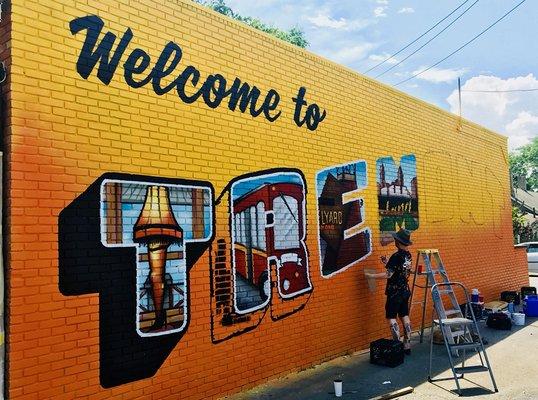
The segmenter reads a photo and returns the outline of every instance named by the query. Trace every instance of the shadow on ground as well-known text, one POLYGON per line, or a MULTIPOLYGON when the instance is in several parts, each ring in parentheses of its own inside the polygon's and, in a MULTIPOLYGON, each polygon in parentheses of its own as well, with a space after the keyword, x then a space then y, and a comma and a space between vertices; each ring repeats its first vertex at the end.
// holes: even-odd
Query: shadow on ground
MULTIPOLYGON (((415 392, 402 398, 409 399, 457 399, 456 385, 453 380, 432 383, 428 383, 429 343, 429 328, 422 344, 418 344, 418 336, 411 356, 406 357, 404 364, 393 369, 369 364, 369 353, 342 357, 299 373, 295 373, 242 393, 227 397, 228 400, 243 400, 247 399, 266 400, 316 400, 335 399, 332 383, 334 379, 343 379, 343 399, 368 399, 409 386, 415 387, 415 392)), ((538 399, 538 365, 535 361, 538 344, 538 319, 528 319, 525 327, 515 327, 510 331, 498 331, 487 328, 483 322, 479 324, 481 333, 489 342, 486 348, 500 392, 495 395, 488 373, 467 374, 462 381, 462 397, 496 399, 538 399)), ((451 376, 447 354, 444 346, 434 345, 433 375, 451 376)), ((473 365, 479 361, 474 352, 468 352, 466 365, 473 365)))

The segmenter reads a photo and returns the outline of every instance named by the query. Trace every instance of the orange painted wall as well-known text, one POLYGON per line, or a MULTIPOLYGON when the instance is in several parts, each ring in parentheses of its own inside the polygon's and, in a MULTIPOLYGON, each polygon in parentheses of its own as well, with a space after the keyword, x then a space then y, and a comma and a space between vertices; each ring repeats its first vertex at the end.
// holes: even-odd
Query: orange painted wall
MULTIPOLYGON (((4 137, 7 208, 6 236, 8 293, 7 364, 8 393, 11 399, 198 399, 217 398, 349 352, 367 348, 370 341, 389 334, 385 325, 383 289, 368 293, 363 268, 383 269, 378 258, 391 250, 380 246, 375 164, 380 157, 414 154, 417 160, 420 227, 413 235, 414 248, 439 248, 451 278, 480 289, 487 300, 496 299, 502 290, 516 289, 528 283, 525 254, 513 248, 506 139, 487 130, 300 49, 291 46, 183 0, 85 2, 12 0, 7 19, 2 21, 3 39, 10 32, 9 80, 2 87, 8 110, 4 137), (303 172, 306 183, 307 243, 313 292, 297 301, 305 307, 287 317, 273 322, 269 313, 252 316, 260 321, 254 329, 219 342, 235 329, 223 326, 216 312, 213 280, 219 242, 230 245, 227 197, 215 208, 215 238, 190 270, 190 326, 170 349, 154 376, 104 388, 100 374, 103 336, 99 293, 70 294, 60 290, 59 218, 107 172, 159 178, 197 180, 211 183, 217 197, 231 180, 242 175, 272 168, 294 168, 303 172), (227 109, 224 104, 212 110, 200 101, 186 105, 172 92, 158 97, 149 85, 135 90, 126 84, 120 71, 127 55, 136 47, 146 50, 154 62, 168 40, 180 44, 184 54, 178 72, 187 65, 196 65, 203 78, 218 72, 231 81, 237 76, 266 92, 272 87, 280 93, 282 116, 274 122, 227 109), (368 258, 329 279, 320 277, 317 234, 315 175, 320 169, 356 160, 367 161, 368 185, 363 194, 366 216, 364 224, 372 229, 373 252, 368 258), (104 21, 104 31, 120 35, 131 27, 134 36, 109 86, 98 80, 95 69, 86 80, 77 72, 76 64, 86 33, 70 34, 69 21, 94 13, 104 21), (300 87, 306 87, 308 102, 315 102, 328 113, 314 132, 293 123, 293 98, 300 87)), ((273 310, 285 309, 291 303, 275 301, 273 310)))

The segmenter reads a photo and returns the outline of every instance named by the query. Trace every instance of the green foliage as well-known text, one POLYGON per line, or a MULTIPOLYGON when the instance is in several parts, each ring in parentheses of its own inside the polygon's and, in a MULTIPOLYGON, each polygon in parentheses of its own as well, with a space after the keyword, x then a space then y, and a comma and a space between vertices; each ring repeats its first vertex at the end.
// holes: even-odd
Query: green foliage
POLYGON ((535 137, 532 142, 519 148, 514 152, 510 153, 509 160, 511 175, 514 177, 525 175, 527 180, 527 190, 538 191, 538 137, 535 137))
POLYGON ((234 12, 230 7, 226 5, 225 0, 212 0, 208 1, 200 0, 193 0, 196 2, 222 14, 246 24, 254 28, 262 31, 302 48, 306 48, 309 44, 305 37, 304 32, 298 27, 294 27, 287 31, 278 28, 271 25, 268 25, 256 18, 242 16, 234 12))
POLYGON ((412 231, 417 230, 419 226, 418 225, 418 221, 409 214, 407 213, 404 214, 404 219, 405 227, 407 230, 412 231))
POLYGON ((417 230, 419 226, 418 220, 414 219, 412 215, 408 213, 404 213, 403 215, 399 216, 386 216, 380 219, 380 230, 386 232, 394 231, 398 229, 396 229, 396 224, 401 227, 401 226, 405 226, 405 228, 411 231, 417 230))
POLYGON ((515 240, 517 240, 517 237, 525 234, 527 229, 526 222, 524 216, 524 215, 518 207, 513 206, 512 209, 513 232, 515 240))
POLYGON ((380 230, 385 232, 392 231, 394 230, 395 222, 393 218, 391 217, 385 217, 380 220, 380 230))

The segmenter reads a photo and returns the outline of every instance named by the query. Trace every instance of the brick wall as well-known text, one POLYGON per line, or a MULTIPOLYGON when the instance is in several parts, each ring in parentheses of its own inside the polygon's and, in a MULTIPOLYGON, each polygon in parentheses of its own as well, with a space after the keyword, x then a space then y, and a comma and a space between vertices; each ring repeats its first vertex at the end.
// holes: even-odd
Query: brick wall
POLYGON ((439 248, 452 278, 481 289, 487 299, 495 299, 501 290, 515 289, 527 283, 525 253, 513 250, 509 193, 506 138, 502 137, 300 49, 288 45, 186 1, 11 1, 10 79, 3 92, 8 104, 5 138, 6 176, 8 315, 8 391, 10 398, 99 399, 212 399, 368 346, 370 341, 386 334, 383 288, 369 293, 363 269, 383 270, 378 258, 393 251, 391 246, 382 246, 378 204, 379 160, 392 156, 397 166, 402 156, 414 154, 415 164, 406 170, 405 186, 413 198, 409 174, 415 174, 419 201, 395 211, 396 223, 414 224, 414 248, 439 248), (218 88, 190 103, 179 97, 175 87, 185 86, 184 98, 194 95, 193 71, 182 81, 174 80, 191 64, 200 74, 198 89, 211 73, 226 78, 228 90, 236 77, 260 89, 259 114, 230 107, 230 95, 217 105, 218 88), (128 42, 113 74, 102 59, 91 69, 91 55, 80 57, 88 32, 99 28, 99 20, 104 24, 95 42, 106 48, 115 34, 111 54, 123 38, 128 42), (307 88, 305 100, 327 114, 317 126, 295 123, 295 101, 301 87, 307 88), (160 67, 162 78, 144 80, 170 40, 181 47, 182 58, 173 71, 164 72, 178 53, 172 49, 160 67), (343 189, 330 198, 338 204, 320 203, 318 188, 326 183, 322 171, 332 170, 343 189), (361 238, 346 254, 338 251, 345 238, 361 238), (336 219, 323 222, 320 211, 329 204, 336 219))

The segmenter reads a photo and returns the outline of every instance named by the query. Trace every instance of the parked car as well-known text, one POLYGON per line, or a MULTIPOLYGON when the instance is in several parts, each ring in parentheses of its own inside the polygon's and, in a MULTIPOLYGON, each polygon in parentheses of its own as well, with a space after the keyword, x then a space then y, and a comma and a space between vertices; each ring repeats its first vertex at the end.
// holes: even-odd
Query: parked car
POLYGON ((529 274, 532 275, 538 275, 538 242, 527 242, 521 243, 516 245, 515 247, 522 247, 526 249, 528 262, 529 274))

